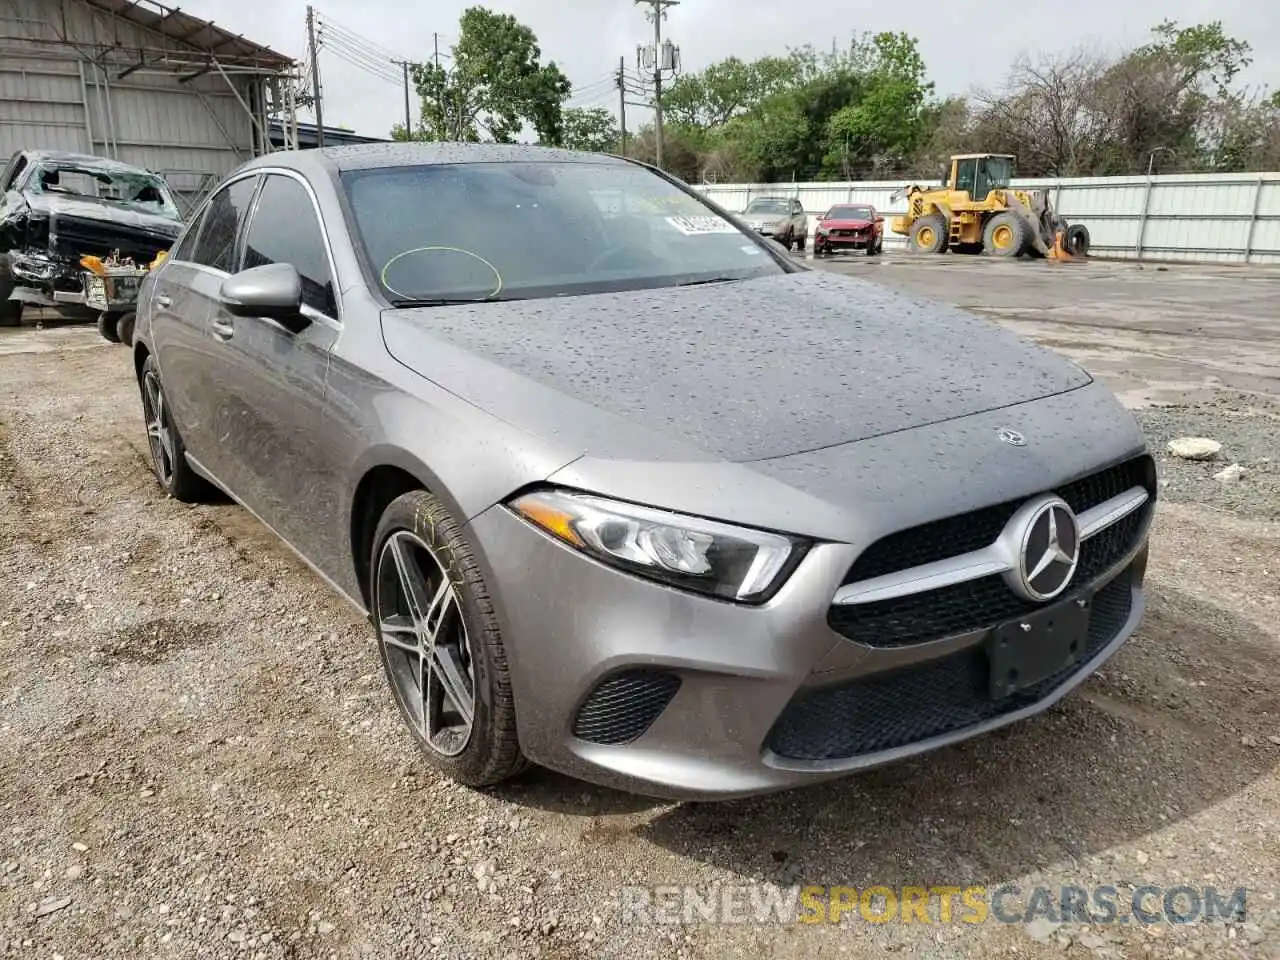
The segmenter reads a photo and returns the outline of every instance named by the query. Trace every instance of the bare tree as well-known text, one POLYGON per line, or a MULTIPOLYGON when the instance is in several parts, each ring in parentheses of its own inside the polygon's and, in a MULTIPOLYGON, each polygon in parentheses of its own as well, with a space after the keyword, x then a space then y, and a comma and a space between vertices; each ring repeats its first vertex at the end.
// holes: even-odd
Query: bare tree
POLYGON ((1108 67, 1105 60, 1094 51, 1080 48, 1065 54, 1029 56, 1024 54, 1016 60, 1001 92, 978 92, 974 98, 978 108, 973 130, 989 139, 993 145, 981 148, 1011 152, 1018 156, 1020 172, 1029 175, 1073 176, 1089 172, 1109 134, 1109 123, 1095 101, 1096 86, 1108 67))

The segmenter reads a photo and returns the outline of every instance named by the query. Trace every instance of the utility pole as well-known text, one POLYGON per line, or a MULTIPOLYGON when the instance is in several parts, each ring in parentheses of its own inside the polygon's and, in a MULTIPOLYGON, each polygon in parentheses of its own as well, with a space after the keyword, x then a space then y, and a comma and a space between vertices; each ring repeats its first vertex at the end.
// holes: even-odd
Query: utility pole
POLYGON ((678 4, 681 0, 634 0, 634 3, 648 5, 652 9, 648 15, 652 18, 654 26, 653 71, 656 148, 656 166, 662 170, 663 159, 664 129, 662 99, 662 76, 664 67, 674 73, 676 48, 671 47, 671 63, 664 63, 664 51, 661 33, 661 21, 665 17, 667 8, 678 4))
POLYGON ((620 151, 623 156, 627 155, 626 95, 625 78, 625 56, 621 56, 619 63, 619 69, 617 75, 617 85, 619 92, 620 122, 621 140, 620 151))
POLYGON ((312 6, 308 5, 306 11, 306 19, 311 70, 311 77, 315 107, 317 134, 317 147, 324 147, 324 132, 323 115, 317 45, 316 40, 314 11, 312 6))
POLYGON ((410 88, 409 67, 410 65, 408 61, 399 61, 403 71, 404 104, 405 116, 405 140, 412 140, 412 125, 410 101, 410 88))
POLYGON ((435 68, 439 69, 439 54, 438 43, 439 33, 433 33, 433 48, 434 52, 433 55, 435 68))

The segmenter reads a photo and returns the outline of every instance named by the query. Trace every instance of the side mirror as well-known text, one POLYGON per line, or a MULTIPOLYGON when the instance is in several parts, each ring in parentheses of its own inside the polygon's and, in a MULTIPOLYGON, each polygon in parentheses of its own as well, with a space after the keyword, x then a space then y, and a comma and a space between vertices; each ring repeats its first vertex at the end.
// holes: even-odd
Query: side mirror
POLYGON ((886 220, 883 216, 877 215, 875 219, 876 224, 877 223, 882 223, 886 220))
POLYGON ((275 263, 248 269, 226 278, 220 289, 220 300, 225 309, 234 316, 247 317, 263 317, 274 320, 292 332, 300 332, 311 323, 302 313, 302 284, 300 275, 291 263, 275 263))

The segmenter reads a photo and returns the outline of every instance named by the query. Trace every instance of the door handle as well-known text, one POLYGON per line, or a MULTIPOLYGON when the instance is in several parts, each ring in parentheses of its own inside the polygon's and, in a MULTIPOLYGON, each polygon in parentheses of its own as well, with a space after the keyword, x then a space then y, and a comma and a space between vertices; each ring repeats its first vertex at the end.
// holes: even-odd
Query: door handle
POLYGON ((157 294, 153 299, 155 305, 163 308, 167 308, 171 306, 172 302, 169 296, 161 294, 157 294))
POLYGON ((215 335, 224 340, 231 338, 234 334, 234 326, 230 321, 220 318, 214 318, 210 323, 215 335))

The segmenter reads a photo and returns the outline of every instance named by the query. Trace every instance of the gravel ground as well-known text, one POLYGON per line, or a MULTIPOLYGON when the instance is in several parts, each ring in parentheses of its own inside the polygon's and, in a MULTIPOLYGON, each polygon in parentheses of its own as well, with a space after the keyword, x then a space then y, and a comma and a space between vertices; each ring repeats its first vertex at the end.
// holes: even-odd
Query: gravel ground
POLYGON ((1146 624, 1112 663, 1054 711, 1008 731, 839 783, 731 804, 665 804, 606 791, 536 769, 502 789, 479 793, 444 783, 416 756, 385 688, 369 626, 243 512, 229 503, 189 508, 162 498, 149 472, 128 355, 84 330, 23 331, 23 348, 0 352, 0 822, 0 957, 79 958, 543 957, 560 958, 916 956, 1280 957, 1280 598, 1280 547, 1274 470, 1262 461, 1276 446, 1276 407, 1232 401, 1142 413, 1159 447, 1173 434, 1204 433, 1225 443, 1218 465, 1162 464, 1169 494, 1158 513, 1146 624), (1249 887, 1244 922, 1180 925, 999 924, 803 926, 623 923, 615 903, 622 884, 737 884, 750 881, 843 884, 1114 884, 1123 892, 1143 883, 1249 887), (1231 488, 1205 477, 1233 460, 1256 472, 1231 488))
POLYGON ((1280 521, 1280 401, 1265 396, 1224 392, 1203 403, 1151 407, 1136 411, 1156 453, 1164 497, 1176 501, 1204 504, 1242 516, 1280 521), (1222 451, 1211 461, 1187 461, 1168 455, 1168 441, 1186 436, 1211 438, 1222 444, 1222 451), (1225 482, 1213 478, 1234 463, 1247 471, 1239 480, 1225 482))

